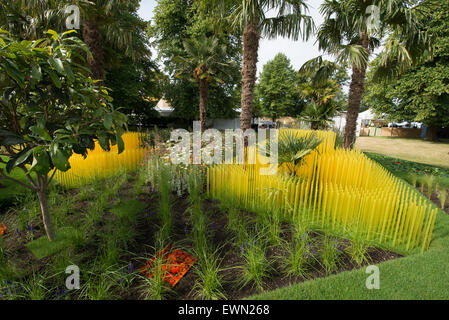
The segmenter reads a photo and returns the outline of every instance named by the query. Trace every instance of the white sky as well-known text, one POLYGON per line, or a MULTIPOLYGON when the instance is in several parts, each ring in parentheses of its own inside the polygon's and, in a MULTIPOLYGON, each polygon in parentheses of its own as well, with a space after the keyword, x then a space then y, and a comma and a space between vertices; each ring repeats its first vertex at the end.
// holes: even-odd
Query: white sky
MULTIPOLYGON (((291 61, 294 68, 299 69, 304 63, 310 59, 320 55, 317 44, 315 45, 316 38, 312 38, 308 41, 304 42, 301 40, 295 42, 291 40, 282 38, 277 38, 279 39, 269 40, 263 39, 260 44, 259 55, 258 72, 262 71, 263 65, 274 58, 279 53, 284 53, 291 61)), ((153 11, 157 3, 157 0, 142 0, 140 9, 138 13, 145 20, 151 20, 153 16, 153 11)), ((307 0, 310 12, 309 13, 313 18, 317 27, 322 23, 323 19, 319 12, 319 8, 323 1, 324 0, 307 0)))

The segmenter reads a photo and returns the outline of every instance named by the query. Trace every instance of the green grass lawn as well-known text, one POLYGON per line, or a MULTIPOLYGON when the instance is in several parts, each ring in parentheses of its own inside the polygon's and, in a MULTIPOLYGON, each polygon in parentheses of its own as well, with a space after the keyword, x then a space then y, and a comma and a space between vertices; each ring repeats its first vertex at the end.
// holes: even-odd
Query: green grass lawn
MULTIPOLYGON (((365 274, 366 268, 345 272, 327 277, 307 281, 272 291, 268 291, 251 297, 248 299, 288 300, 327 299, 358 299, 362 300, 379 299, 449 299, 449 216, 444 212, 440 210, 437 217, 432 241, 428 251, 385 262, 378 265, 380 272, 380 290, 368 290, 365 284, 369 274, 365 274)), ((428 166, 417 163, 402 161, 403 167, 396 165, 397 160, 389 157, 372 154, 367 155, 378 161, 399 177, 403 176, 408 169, 413 168, 425 171, 440 172, 446 178, 446 169, 428 166)))
POLYGON ((412 139, 389 137, 358 137, 356 143, 355 147, 365 152, 380 154, 404 160, 436 166, 449 168, 449 144, 447 141, 441 142, 433 142, 420 139, 412 139))

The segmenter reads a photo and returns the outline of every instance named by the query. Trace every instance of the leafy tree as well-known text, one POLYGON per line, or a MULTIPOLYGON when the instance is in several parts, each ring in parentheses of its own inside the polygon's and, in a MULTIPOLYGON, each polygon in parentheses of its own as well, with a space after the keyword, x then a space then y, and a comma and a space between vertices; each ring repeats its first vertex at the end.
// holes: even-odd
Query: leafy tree
POLYGON ((317 104, 313 102, 308 104, 302 113, 299 119, 303 121, 311 123, 311 130, 326 130, 332 122, 332 118, 334 117, 338 110, 338 105, 333 101, 329 101, 328 103, 322 104, 317 104))
POLYGON ((366 70, 369 57, 373 50, 381 46, 383 37, 388 33, 397 36, 396 40, 388 38, 381 53, 380 61, 383 67, 378 75, 388 76, 395 75, 405 70, 424 56, 429 43, 428 39, 417 16, 422 8, 421 4, 415 5, 416 1, 398 0, 326 0, 321 7, 321 11, 325 19, 318 32, 319 49, 337 57, 337 62, 342 65, 352 67, 352 77, 349 94, 344 141, 344 148, 352 148, 355 139, 356 123, 360 109, 361 101, 364 90, 366 70), (376 9, 380 16, 376 17, 376 9))
POLYGON ((274 38, 278 36, 287 37, 297 40, 300 36, 307 40, 312 31, 314 26, 312 18, 304 13, 309 9, 304 0, 290 1, 284 0, 216 0, 210 2, 211 6, 222 8, 223 12, 231 22, 234 29, 243 34, 243 61, 241 73, 242 74, 241 117, 241 129, 244 131, 250 128, 252 117, 257 68, 259 43, 261 35, 270 38, 274 38), (267 12, 274 11, 277 13, 275 17, 267 17, 267 12), (227 14, 231 11, 230 15, 227 14))
POLYGON ((426 27, 427 31, 433 35, 434 56, 431 60, 417 65, 396 79, 389 81, 375 81, 374 77, 380 65, 379 58, 372 62, 372 70, 368 74, 367 88, 363 102, 380 114, 385 114, 394 121, 415 121, 424 122, 429 128, 431 139, 436 140, 436 127, 447 127, 449 123, 449 9, 449 0, 428 2, 435 4, 435 10, 421 18, 426 27))
POLYGON ((298 89, 302 97, 307 105, 301 115, 301 120, 310 122, 312 130, 326 129, 331 122, 336 113, 344 109, 345 94, 343 93, 342 86, 346 83, 349 78, 345 69, 332 62, 325 60, 316 59, 305 63, 298 73, 298 89))
POLYGON ((275 56, 275 58, 264 65, 263 70, 260 75, 260 80, 256 87, 256 104, 260 108, 263 115, 274 118, 278 118, 284 116, 297 116, 300 112, 299 107, 301 106, 300 101, 296 87, 296 73, 291 64, 290 60, 283 54, 280 53, 275 56))
POLYGON ((49 37, 33 41, 21 41, 11 38, 6 31, 0 30, 0 93, 2 97, 0 104, 0 161, 6 165, 6 171, 0 171, 0 178, 15 182, 37 193, 42 213, 43 223, 49 240, 54 240, 55 234, 48 206, 46 190, 57 170, 66 171, 70 168, 69 159, 73 152, 87 156, 87 150, 95 147, 94 140, 98 139, 102 149, 109 150, 111 145, 118 145, 119 152, 123 151, 124 145, 121 135, 127 117, 114 110, 110 104, 111 100, 106 89, 96 85, 89 76, 90 70, 75 62, 75 58, 81 56, 81 52, 88 53, 88 49, 84 43, 69 32, 59 35, 54 31, 48 30, 49 37), (29 183, 23 183, 8 175, 15 168, 20 168, 26 175, 29 183))
POLYGON ((128 116, 130 126, 142 126, 146 127, 150 126, 159 115, 154 109, 157 103, 161 99, 163 92, 163 87, 166 80, 166 75, 162 74, 151 60, 140 60, 134 61, 130 58, 119 53, 118 61, 110 64, 106 69, 107 74, 105 81, 105 86, 110 89, 110 95, 113 99, 113 103, 116 108, 120 108, 120 111, 128 116))

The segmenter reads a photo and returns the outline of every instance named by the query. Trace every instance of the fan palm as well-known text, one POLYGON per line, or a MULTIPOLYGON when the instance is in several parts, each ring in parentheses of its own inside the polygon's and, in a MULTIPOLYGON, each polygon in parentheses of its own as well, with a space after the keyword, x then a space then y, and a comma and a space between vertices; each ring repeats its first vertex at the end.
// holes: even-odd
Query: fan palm
POLYGON ((384 66, 388 66, 387 70, 403 71, 418 59, 422 58, 429 47, 429 37, 423 32, 417 17, 422 9, 420 5, 413 6, 414 1, 398 0, 326 0, 321 7, 321 12, 324 16, 325 20, 319 29, 318 34, 319 49, 336 57, 338 63, 352 68, 352 80, 350 86, 346 124, 344 138, 344 148, 352 148, 355 140, 356 125, 363 93, 366 73, 369 58, 374 49, 381 46, 382 40, 386 33, 399 35, 400 41, 387 41, 381 54, 381 60, 384 66))
POLYGON ((243 33, 242 87, 241 104, 241 129, 245 132, 251 125, 258 57, 259 40, 261 36, 265 36, 269 38, 274 38, 278 36, 286 37, 297 40, 301 37, 304 39, 308 39, 314 28, 313 18, 306 14, 309 8, 306 4, 306 0, 217 0, 209 2, 214 6, 225 8, 224 13, 232 12, 227 17, 231 23, 233 29, 243 33), (278 12, 274 17, 268 17, 267 12, 278 12))
POLYGON ((314 103, 310 103, 305 109, 302 113, 299 120, 311 123, 311 130, 323 130, 328 128, 328 126, 332 123, 332 119, 338 110, 338 105, 332 101, 321 105, 314 103))
POLYGON ((217 74, 226 72, 225 68, 229 66, 233 62, 223 62, 226 58, 226 47, 220 44, 217 38, 211 37, 208 38, 203 35, 198 38, 194 38, 184 41, 183 44, 185 51, 187 57, 176 57, 174 62, 179 62, 179 70, 177 77, 185 76, 199 83, 200 99, 200 115, 201 131, 204 131, 206 126, 206 120, 208 96, 209 84, 213 82, 217 82, 222 83, 223 81, 217 77, 217 74))
MULTIPOLYGON (((288 173, 292 175, 296 174, 297 167, 301 164, 305 157, 316 149, 323 141, 314 133, 310 133, 305 135, 300 135, 297 131, 287 130, 280 130, 278 134, 278 146, 277 153, 279 166, 285 165, 288 173)), ((271 144, 266 141, 265 143, 260 145, 259 147, 268 157, 272 157, 271 144)))

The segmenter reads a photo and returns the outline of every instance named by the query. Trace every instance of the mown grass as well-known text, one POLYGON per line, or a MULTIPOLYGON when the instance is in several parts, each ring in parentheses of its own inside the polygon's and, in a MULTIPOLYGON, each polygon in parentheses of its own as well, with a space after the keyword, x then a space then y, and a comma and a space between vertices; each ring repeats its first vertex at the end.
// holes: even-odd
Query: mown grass
POLYGON ((74 228, 64 228, 57 231, 54 241, 49 241, 46 235, 39 238, 30 242, 26 245, 33 254, 37 259, 41 259, 45 257, 50 256, 68 247, 75 245, 83 236, 82 232, 74 228))
POLYGON ((410 139, 390 137, 357 137, 356 147, 365 152, 375 153, 410 161, 436 166, 439 166, 449 168, 449 143, 445 142, 433 142, 420 139, 410 139))

